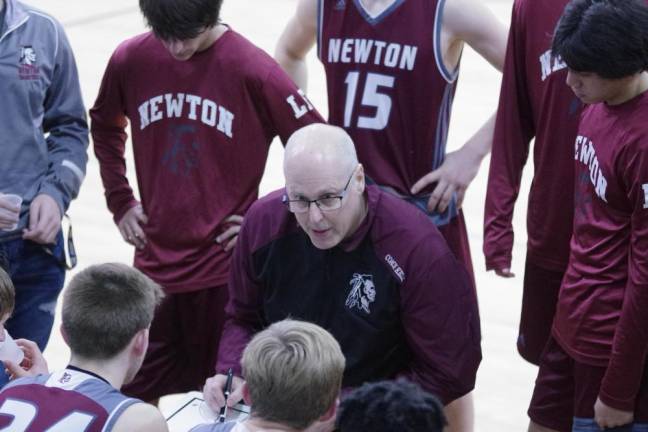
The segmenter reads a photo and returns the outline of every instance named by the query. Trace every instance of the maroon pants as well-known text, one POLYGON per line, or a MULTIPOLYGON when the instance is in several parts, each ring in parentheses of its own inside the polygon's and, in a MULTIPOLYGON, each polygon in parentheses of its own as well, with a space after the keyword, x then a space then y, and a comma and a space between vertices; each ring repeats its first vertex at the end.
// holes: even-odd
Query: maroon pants
POLYGON ((217 353, 224 322, 224 311, 228 298, 227 286, 223 285, 188 293, 168 294, 156 311, 150 330, 149 345, 142 367, 132 382, 123 387, 122 391, 126 394, 147 401, 151 401, 165 395, 201 389, 206 379, 214 374, 217 353))

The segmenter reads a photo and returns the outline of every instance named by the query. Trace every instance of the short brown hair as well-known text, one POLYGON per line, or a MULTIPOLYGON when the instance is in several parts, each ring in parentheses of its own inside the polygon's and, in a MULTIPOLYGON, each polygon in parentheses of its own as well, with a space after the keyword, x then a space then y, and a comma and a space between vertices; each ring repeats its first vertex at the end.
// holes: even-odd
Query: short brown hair
POLYGON ((252 414, 265 420, 275 422, 298 429, 304 429, 326 413, 339 395, 345 364, 345 360, 338 343, 331 334, 317 325, 301 321, 286 320, 275 323, 255 336, 244 350, 241 362, 243 375, 247 383, 252 401, 252 414))
POLYGON ((6 271, 0 267, 0 320, 6 316, 4 315, 9 315, 13 312, 15 305, 15 290, 14 286, 10 277, 6 271))
POLYGON ((108 359, 120 353, 130 342, 137 332, 150 326, 156 307, 164 296, 161 288, 141 272, 127 265, 115 263, 108 263, 88 267, 79 273, 70 281, 64 294, 62 313, 62 323, 71 351, 75 354, 88 359, 108 359))

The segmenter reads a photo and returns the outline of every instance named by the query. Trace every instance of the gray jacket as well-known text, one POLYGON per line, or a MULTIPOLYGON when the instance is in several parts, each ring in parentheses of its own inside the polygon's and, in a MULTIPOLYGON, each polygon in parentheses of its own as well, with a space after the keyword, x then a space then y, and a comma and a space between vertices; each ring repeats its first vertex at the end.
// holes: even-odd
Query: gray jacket
MULTIPOLYGON (((27 226, 29 205, 35 196, 42 193, 49 195, 57 202, 63 215, 72 200, 77 196, 84 177, 87 160, 88 129, 75 61, 68 41, 61 25, 49 15, 14 0, 5 0, 5 21, 0 39, 0 192, 19 194, 24 198, 19 229, 27 226)), ((0 230, 0 238, 9 234, 0 230)))

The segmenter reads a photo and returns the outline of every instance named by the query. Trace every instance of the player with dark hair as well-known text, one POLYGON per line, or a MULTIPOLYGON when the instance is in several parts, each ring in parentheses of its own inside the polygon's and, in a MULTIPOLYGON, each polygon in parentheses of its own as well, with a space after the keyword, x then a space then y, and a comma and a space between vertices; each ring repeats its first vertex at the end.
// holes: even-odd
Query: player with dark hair
POLYGON ((528 199, 527 216, 527 251, 523 284, 523 298, 517 345, 518 351, 524 359, 537 365, 542 351, 549 337, 560 286, 568 262, 573 216, 573 174, 572 148, 581 111, 582 104, 565 83, 567 68, 561 58, 551 56, 552 35, 567 0, 515 0, 513 10, 491 156, 485 210, 483 247, 487 268, 504 277, 513 277, 511 266, 514 237, 512 222, 514 205, 519 193, 523 169, 529 155, 531 140, 535 138, 533 149, 533 162, 534 174, 528 199))
POLYGON ((116 49, 107 66, 100 91, 91 113, 94 147, 99 163, 108 206, 124 240, 136 247, 135 266, 163 286, 167 294, 152 325, 149 352, 139 375, 125 391, 148 401, 167 394, 199 389, 207 377, 213 374, 227 299, 227 282, 230 254, 236 240, 243 214, 256 199, 271 140, 278 135, 284 142, 298 127, 323 120, 275 61, 228 26, 220 22, 219 13, 222 0, 140 0, 140 7, 152 31, 127 40, 116 49), (127 123, 130 122, 134 159, 141 201, 137 201, 126 178, 125 144, 127 123))
POLYGON ((360 431, 383 432, 442 432, 447 424, 441 403, 432 395, 424 391, 416 384, 403 380, 368 383, 352 391, 346 395, 340 404, 336 423, 338 432, 356 432, 360 431))
POLYGON ((574 226, 569 263, 561 286, 552 335, 540 359, 540 367, 530 408, 531 431, 587 431, 626 426, 634 431, 648 429, 648 367, 646 361, 648 349, 648 222, 648 123, 648 5, 642 0, 574 0, 567 5, 555 31, 552 49, 553 55, 561 57, 568 67, 567 83, 579 99, 588 105, 583 111, 575 143, 574 226))
POLYGON ((36 345, 27 341, 19 340, 26 354, 25 369, 13 364, 7 364, 10 371, 21 378, 11 382, 0 391, 0 429, 27 432, 58 431, 93 432, 105 431, 122 432, 167 432, 166 421, 155 407, 121 394, 119 388, 132 379, 141 365, 146 351, 149 329, 156 307, 163 295, 161 288, 138 270, 122 264, 103 264, 89 267, 76 275, 70 282, 64 294, 61 331, 71 351, 70 365, 60 371, 48 373, 46 364, 36 345))

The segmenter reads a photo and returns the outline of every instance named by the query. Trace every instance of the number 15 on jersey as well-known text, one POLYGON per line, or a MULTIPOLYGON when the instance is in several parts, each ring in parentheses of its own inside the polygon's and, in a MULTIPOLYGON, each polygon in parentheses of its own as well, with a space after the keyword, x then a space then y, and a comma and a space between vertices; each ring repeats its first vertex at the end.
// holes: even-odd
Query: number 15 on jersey
POLYGON ((355 126, 365 129, 382 130, 388 125, 389 118, 392 107, 392 97, 384 90, 394 88, 395 78, 392 76, 375 73, 367 73, 361 99, 358 104, 362 107, 371 107, 375 108, 375 114, 372 116, 357 115, 357 124, 353 125, 354 114, 358 92, 358 86, 360 79, 360 72, 355 71, 347 74, 345 81, 347 90, 345 102, 344 117, 344 127, 347 128, 355 126))

